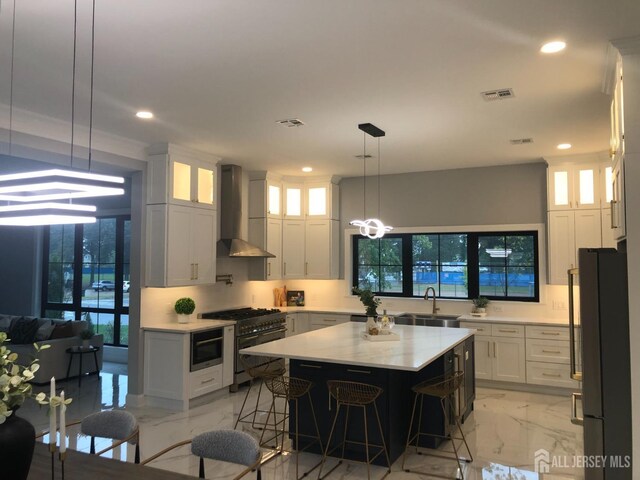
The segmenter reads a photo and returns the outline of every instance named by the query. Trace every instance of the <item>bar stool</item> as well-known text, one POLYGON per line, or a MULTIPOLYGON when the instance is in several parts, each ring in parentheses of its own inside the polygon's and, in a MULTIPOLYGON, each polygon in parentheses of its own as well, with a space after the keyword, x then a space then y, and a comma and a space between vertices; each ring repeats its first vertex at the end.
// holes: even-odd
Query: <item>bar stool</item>
POLYGON ((304 451, 316 442, 322 452, 323 448, 312 399, 310 393, 313 383, 307 380, 293 377, 279 376, 265 379, 265 384, 272 394, 272 401, 260 440, 260 446, 274 449, 281 453, 286 451, 296 454, 296 479, 304 477, 320 465, 320 461, 299 478, 299 453, 304 451), (316 434, 300 434, 299 429, 299 423, 300 419, 298 406, 299 400, 306 396, 309 403, 316 434), (287 421, 290 417, 290 411, 289 402, 293 402, 295 415, 295 451, 284 449, 285 434, 289 433, 286 428, 287 421), (265 441, 264 436, 272 414, 274 421, 273 426, 276 435, 265 441), (276 412, 276 401, 279 397, 285 401, 284 412, 276 412), (310 438, 312 440, 301 448, 300 437, 310 438), (275 438, 275 447, 268 445, 275 438), (278 413, 282 413, 282 420, 277 419, 278 413), (278 448, 278 439, 281 434, 282 438, 278 448))
MULTIPOLYGON (((421 472, 404 468, 408 449, 415 439, 416 453, 428 455, 457 461, 461 479, 464 479, 461 461, 471 463, 473 458, 460 424, 459 412, 454 411, 453 415, 457 429, 462 437, 454 437, 455 428, 446 436, 421 432, 424 397, 429 396, 439 398, 445 421, 445 425, 449 425, 449 410, 445 402, 447 398, 451 398, 460 388, 464 379, 464 372, 456 371, 424 381, 412 387, 415 394, 414 402, 405 451, 403 455, 402 468, 405 472, 410 472, 445 478, 452 478, 443 475, 439 475, 431 472, 421 472), (451 441, 454 457, 447 455, 440 455, 418 451, 420 436, 427 436, 443 438, 451 441), (458 453, 458 448, 455 441, 462 439, 470 458, 461 458, 458 453), (415 435, 411 436, 419 397, 420 403, 417 431, 415 435)), ((454 478, 458 478, 457 474, 454 478)))
POLYGON ((389 457, 376 403, 376 399, 383 393, 383 389, 377 386, 357 382, 332 380, 327 382, 330 395, 336 400, 337 406, 331 430, 323 457, 318 479, 324 479, 344 461, 345 447, 347 443, 365 446, 366 462, 357 462, 367 464, 367 478, 370 479, 370 465, 380 454, 384 453, 388 467, 387 471, 380 479, 384 479, 391 471, 389 457), (350 407, 362 408, 363 412, 365 443, 347 439, 350 407), (367 422, 367 409, 368 405, 373 405, 378 427, 382 441, 382 445, 370 444, 369 440, 367 422), (329 450, 341 407, 346 407, 346 413, 342 443, 329 450), (322 469, 328 456, 340 447, 342 448, 341 459, 323 478, 322 469), (380 449, 372 458, 368 453, 371 447, 380 449))
POLYGON ((262 389, 262 385, 265 380, 283 375, 286 371, 285 367, 282 362, 273 362, 274 358, 269 357, 249 355, 240 355, 239 359, 245 371, 250 377, 249 389, 247 391, 237 419, 233 428, 236 429, 239 423, 251 423, 252 427, 256 429, 262 429, 267 424, 256 424, 256 417, 258 413, 268 413, 268 410, 259 410, 259 405, 262 389), (254 409, 243 416, 243 412, 251 391, 253 385, 256 380, 260 382, 258 393, 254 409), (251 416, 253 417, 251 421, 245 419, 251 416))

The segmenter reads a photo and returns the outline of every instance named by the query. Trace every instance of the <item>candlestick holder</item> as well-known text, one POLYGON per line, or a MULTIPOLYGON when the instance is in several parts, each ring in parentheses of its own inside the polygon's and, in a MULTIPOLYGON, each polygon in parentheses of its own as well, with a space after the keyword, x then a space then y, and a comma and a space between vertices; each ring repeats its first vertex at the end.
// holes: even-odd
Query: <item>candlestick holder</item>
POLYGON ((65 476, 65 462, 67 453, 66 452, 62 452, 59 454, 59 458, 61 465, 61 476, 62 480, 64 480, 65 476))
POLYGON ((57 445, 54 443, 49 443, 49 448, 51 456, 51 479, 54 480, 55 478, 55 454, 57 450, 57 445))

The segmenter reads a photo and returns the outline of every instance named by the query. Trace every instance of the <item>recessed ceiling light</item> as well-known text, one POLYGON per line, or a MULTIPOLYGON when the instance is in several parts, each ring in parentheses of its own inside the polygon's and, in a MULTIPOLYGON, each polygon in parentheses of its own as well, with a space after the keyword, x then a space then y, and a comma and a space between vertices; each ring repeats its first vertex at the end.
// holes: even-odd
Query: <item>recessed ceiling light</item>
POLYGON ((557 145, 557 149, 564 150, 569 149, 573 146, 569 143, 562 143, 557 145))
POLYGON ((154 116, 152 112, 148 111, 138 111, 136 114, 137 117, 143 119, 152 119, 154 116))
POLYGON ((565 41, 555 40, 556 41, 551 41, 544 44, 542 46, 540 49, 541 53, 550 54, 559 52, 565 49, 566 45, 565 41))
POLYGON ((311 167, 304 167, 303 166, 302 171, 307 173, 309 172, 312 172, 313 170, 313 168, 311 167))

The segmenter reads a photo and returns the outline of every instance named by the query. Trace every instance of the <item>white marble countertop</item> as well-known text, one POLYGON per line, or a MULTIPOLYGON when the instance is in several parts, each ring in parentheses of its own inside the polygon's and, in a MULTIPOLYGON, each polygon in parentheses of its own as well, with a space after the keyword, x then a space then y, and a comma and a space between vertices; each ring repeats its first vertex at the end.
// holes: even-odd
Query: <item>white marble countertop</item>
POLYGON ((216 328, 235 325, 236 321, 222 320, 203 320, 199 319, 185 324, 181 324, 176 322, 168 322, 146 325, 141 326, 142 330, 153 331, 159 331, 173 333, 188 333, 206 330, 216 328))
MULTIPOLYGON (((287 307, 283 306, 281 307, 268 307, 271 308, 277 308, 285 313, 328 313, 349 315, 353 314, 360 315, 365 315, 365 311, 364 307, 359 308, 337 307, 301 306, 291 306, 287 307)), ((387 315, 398 316, 405 312, 401 310, 387 310, 387 315)), ((382 315, 383 311, 379 306, 378 311, 379 315, 382 315)))
POLYGON ((372 342, 362 338, 365 329, 362 323, 350 322, 289 337, 241 350, 240 353, 262 355, 266 356, 368 367, 410 371, 418 371, 455 346, 474 334, 475 330, 452 328, 396 325, 393 331, 401 336, 399 341, 372 342))

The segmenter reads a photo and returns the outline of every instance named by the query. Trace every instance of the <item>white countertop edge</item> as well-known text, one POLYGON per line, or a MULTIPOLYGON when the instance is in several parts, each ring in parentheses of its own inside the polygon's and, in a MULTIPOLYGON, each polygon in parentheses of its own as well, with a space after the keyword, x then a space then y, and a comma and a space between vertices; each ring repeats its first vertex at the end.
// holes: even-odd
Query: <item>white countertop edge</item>
POLYGON ((545 326, 564 326, 568 327, 568 318, 549 318, 539 319, 527 317, 511 317, 488 315, 484 317, 477 317, 470 314, 466 314, 459 317, 459 321, 466 322, 491 323, 522 324, 522 325, 545 326))
POLYGON ((199 320, 183 324, 172 322, 160 323, 140 326, 142 330, 151 331, 156 331, 174 333, 189 333, 235 325, 236 321, 222 320, 199 320))

